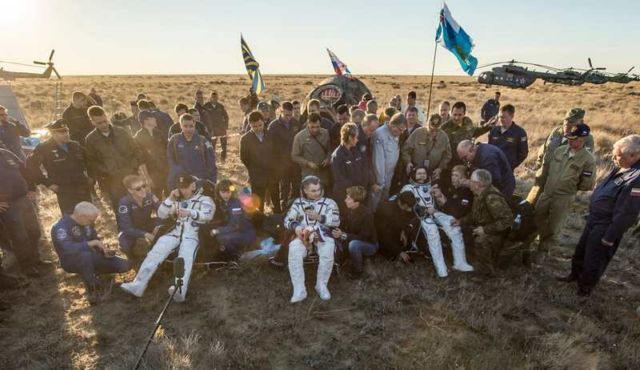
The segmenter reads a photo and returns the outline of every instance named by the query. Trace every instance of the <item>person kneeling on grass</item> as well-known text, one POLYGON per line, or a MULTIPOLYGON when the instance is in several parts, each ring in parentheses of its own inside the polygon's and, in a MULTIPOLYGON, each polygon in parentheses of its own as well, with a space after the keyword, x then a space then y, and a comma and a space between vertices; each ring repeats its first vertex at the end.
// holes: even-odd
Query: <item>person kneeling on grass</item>
POLYGON ((440 226, 451 241, 454 262, 453 269, 465 272, 473 271, 473 267, 467 263, 466 259, 463 235, 460 226, 454 224, 455 218, 436 209, 436 205, 431 193, 432 187, 428 180, 427 169, 424 167, 417 167, 414 171, 412 181, 403 187, 401 191, 411 191, 414 195, 417 201, 418 208, 421 214, 420 221, 421 229, 427 240, 429 250, 437 273, 439 277, 444 277, 448 276, 447 269, 442 250, 442 245, 439 230, 440 226))
POLYGON ((413 210, 417 200, 411 191, 404 191, 397 195, 393 196, 387 200, 382 200, 376 211, 374 219, 379 242, 380 251, 382 255, 391 260, 399 259, 406 263, 410 263, 411 259, 407 251, 411 245, 411 235, 415 235, 415 228, 413 225, 416 218, 413 210))
POLYGON ((377 235, 375 230, 373 213, 363 204, 367 194, 365 188, 361 186, 353 186, 346 189, 346 193, 345 204, 347 209, 347 213, 344 218, 343 229, 337 228, 332 231, 332 236, 336 239, 343 243, 343 246, 348 246, 348 253, 350 257, 351 265, 351 273, 353 278, 358 278, 362 275, 363 269, 363 256, 373 256, 376 252, 378 248, 377 235))
POLYGON ((81 202, 76 205, 72 214, 63 216, 51 229, 51 237, 62 268, 67 272, 80 274, 87 290, 89 302, 94 304, 99 302, 101 284, 97 274, 123 273, 131 269, 129 261, 115 256, 115 250, 112 250, 98 238, 96 231, 93 226, 100 213, 96 206, 88 202, 81 202))
POLYGON ((336 203, 331 199, 324 197, 321 183, 319 178, 315 176, 307 176, 302 181, 301 188, 302 196, 294 201, 285 218, 284 223, 285 229, 295 232, 295 238, 289 243, 288 264, 290 276, 293 287, 292 304, 306 299, 307 294, 305 284, 305 275, 303 265, 303 259, 316 248, 319 259, 317 274, 316 290, 322 300, 329 300, 331 296, 327 286, 333 268, 335 248, 335 243, 328 228, 338 227, 340 223, 339 211, 336 203))
MULTIPOLYGON (((160 264, 176 249, 178 249, 178 257, 184 258, 184 275, 183 280, 184 284, 174 296, 175 302, 181 302, 185 300, 192 268, 197 251, 199 241, 198 232, 201 225, 212 220, 215 210, 215 206, 211 198, 203 195, 202 190, 197 188, 194 177, 184 174, 177 177, 177 188, 171 192, 169 197, 160 204, 157 212, 159 218, 169 221, 166 234, 162 235, 162 229, 158 232, 161 236, 149 252, 140 267, 138 274, 132 282, 124 283, 120 286, 124 291, 138 297, 142 297, 151 278, 160 264)), ((173 294, 176 287, 172 285, 169 289, 169 295, 173 294)))
POLYGON ((256 239, 256 234, 253 225, 244 212, 241 201, 238 199, 235 187, 230 180, 222 180, 216 185, 215 192, 215 204, 220 216, 220 223, 211 230, 210 235, 216 239, 220 251, 225 260, 237 260, 244 249, 254 243, 256 239))

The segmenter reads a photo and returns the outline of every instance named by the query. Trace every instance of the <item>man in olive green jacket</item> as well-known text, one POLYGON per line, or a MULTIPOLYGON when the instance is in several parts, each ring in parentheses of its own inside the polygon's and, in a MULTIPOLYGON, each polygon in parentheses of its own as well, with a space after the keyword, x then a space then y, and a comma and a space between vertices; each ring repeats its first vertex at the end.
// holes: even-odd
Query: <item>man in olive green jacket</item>
POLYGON ((441 116, 437 114, 433 114, 429 119, 428 125, 417 129, 412 133, 404 144, 401 153, 402 159, 408 174, 414 167, 425 167, 430 175, 434 178, 438 178, 443 170, 447 168, 452 157, 451 148, 447 134, 439 128, 442 122, 441 116))
POLYGON ((472 140, 480 136, 489 131, 496 122, 497 124, 497 115, 494 119, 480 125, 475 125, 470 118, 466 116, 466 105, 462 102, 456 102, 452 107, 451 119, 443 123, 441 128, 448 136, 453 156, 451 166, 463 163, 458 157, 456 151, 458 144, 464 140, 472 140))
POLYGON ((552 158, 545 163, 545 171, 548 175, 544 184, 543 191, 536 204, 535 219, 540 240, 538 247, 537 259, 539 263, 549 251, 551 243, 563 225, 577 191, 588 191, 593 188, 596 175, 595 170, 595 157, 587 149, 585 145, 590 133, 589 127, 584 124, 579 124, 567 135, 568 145, 563 145, 555 149, 552 158))
POLYGON ((492 181, 490 171, 479 169, 473 172, 470 179, 470 189, 475 194, 471 213, 464 217, 460 222, 463 226, 471 226, 473 231, 476 260, 475 266, 479 272, 495 277, 503 248, 506 235, 513 222, 513 214, 505 198, 500 191, 491 185, 492 181))
POLYGON ((307 127, 296 134, 293 141, 291 159, 300 166, 302 179, 310 175, 317 176, 321 181, 324 189, 331 189, 330 183, 331 177, 330 159, 331 157, 329 131, 321 127, 321 118, 319 114, 315 113, 311 113, 308 120, 307 127))

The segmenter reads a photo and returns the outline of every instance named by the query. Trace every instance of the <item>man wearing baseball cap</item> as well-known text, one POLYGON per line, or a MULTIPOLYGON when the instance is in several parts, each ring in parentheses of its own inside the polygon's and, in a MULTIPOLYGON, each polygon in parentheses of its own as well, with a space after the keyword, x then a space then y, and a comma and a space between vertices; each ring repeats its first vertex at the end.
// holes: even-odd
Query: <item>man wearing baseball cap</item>
POLYGON ((56 194, 61 214, 70 214, 78 203, 84 201, 91 202, 89 179, 87 175, 84 151, 78 142, 71 140, 69 128, 66 119, 59 119, 44 126, 51 132, 51 138, 37 145, 27 159, 26 164, 30 179, 36 184, 42 184, 56 194))
POLYGON ((546 162, 544 170, 548 174, 542 193, 535 206, 536 210, 535 219, 539 235, 539 244, 537 248, 536 259, 540 263, 549 252, 555 237, 562 227, 573 202, 578 191, 587 191, 592 190, 596 175, 595 170, 595 156, 584 146, 590 134, 590 127, 583 123, 574 126, 569 133, 565 134, 568 144, 556 148, 551 159, 546 162))
MULTIPOLYGON (((583 122, 585 114, 585 110, 581 108, 575 107, 565 113, 563 124, 553 129, 547 138, 543 146, 539 149, 535 168, 537 171, 535 177, 534 185, 527 196, 527 201, 534 205, 542 192, 548 173, 544 171, 544 164, 550 160, 553 156, 555 149, 568 143, 568 141, 565 135, 571 132, 575 126, 583 122)), ((593 153, 594 149, 594 137, 590 134, 586 137, 585 146, 589 152, 593 153)))

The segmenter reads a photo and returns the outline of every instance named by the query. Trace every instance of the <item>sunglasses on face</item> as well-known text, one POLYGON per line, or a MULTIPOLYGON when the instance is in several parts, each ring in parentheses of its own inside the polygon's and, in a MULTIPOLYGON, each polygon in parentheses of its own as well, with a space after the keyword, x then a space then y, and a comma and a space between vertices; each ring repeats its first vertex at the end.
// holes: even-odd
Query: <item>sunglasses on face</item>
POLYGON ((141 191, 143 189, 147 190, 147 185, 145 184, 143 184, 137 187, 134 187, 133 190, 137 191, 141 191))

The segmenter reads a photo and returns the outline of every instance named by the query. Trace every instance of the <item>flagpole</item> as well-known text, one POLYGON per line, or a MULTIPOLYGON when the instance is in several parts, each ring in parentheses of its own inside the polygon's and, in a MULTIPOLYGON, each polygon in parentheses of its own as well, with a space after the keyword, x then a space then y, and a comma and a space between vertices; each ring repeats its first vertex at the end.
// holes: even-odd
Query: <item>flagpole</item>
MULTIPOLYGON (((429 89, 428 99, 426 119, 428 122, 429 118, 430 110, 430 106, 432 98, 432 91, 434 76, 436 58, 437 52, 438 43, 439 42, 435 41, 434 53, 433 54, 432 69, 430 82, 429 89)), ((427 122, 424 123, 427 124, 427 122)))

